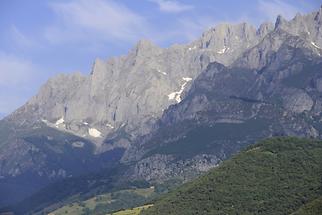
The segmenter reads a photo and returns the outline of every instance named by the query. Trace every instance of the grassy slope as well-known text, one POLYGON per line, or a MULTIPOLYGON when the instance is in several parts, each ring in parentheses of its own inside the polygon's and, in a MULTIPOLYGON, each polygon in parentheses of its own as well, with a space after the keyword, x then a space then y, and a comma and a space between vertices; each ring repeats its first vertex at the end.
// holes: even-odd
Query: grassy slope
POLYGON ((317 215, 322 214, 322 197, 319 198, 314 200, 308 203, 303 206, 297 211, 294 213, 291 214, 294 215, 317 215))
POLYGON ((138 207, 131 209, 124 210, 110 214, 113 215, 139 215, 142 211, 147 209, 153 206, 154 205, 143 205, 145 206, 138 207))
POLYGON ((164 196, 159 200, 155 202, 154 206, 142 212, 143 215, 151 214, 155 215, 162 214, 210 214, 214 215, 219 214, 241 214, 246 215, 263 214, 268 215, 272 214, 276 215, 289 214, 299 209, 302 205, 315 199, 321 196, 322 158, 322 143, 317 141, 307 140, 292 138, 277 138, 264 141, 249 148, 221 165, 207 174, 192 182, 186 184, 164 196))
MULTIPOLYGON (((49 214, 62 215, 67 214, 71 215, 86 214, 101 214, 103 211, 108 212, 110 208, 110 210, 115 210, 115 208, 124 208, 124 206, 131 206, 132 201, 134 205, 137 205, 136 200, 142 199, 139 201, 142 205, 146 199, 147 200, 155 194, 155 191, 153 187, 149 188, 133 189, 119 191, 112 193, 108 193, 97 196, 84 201, 80 201, 73 203, 67 205, 56 210, 49 214), (128 202, 128 204, 117 203, 118 201, 124 203, 128 202), (131 198, 135 198, 135 200, 131 200, 131 198), (100 208, 100 210, 97 209, 100 208)), ((140 207, 133 211, 137 211, 143 207, 140 207)))

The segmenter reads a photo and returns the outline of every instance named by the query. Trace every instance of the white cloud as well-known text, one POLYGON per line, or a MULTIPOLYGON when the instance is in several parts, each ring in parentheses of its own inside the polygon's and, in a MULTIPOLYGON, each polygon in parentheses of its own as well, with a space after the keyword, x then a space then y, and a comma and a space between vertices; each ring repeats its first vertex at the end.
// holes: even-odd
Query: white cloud
POLYGON ((261 12, 265 19, 268 19, 272 21, 275 20, 278 15, 281 15, 287 19, 289 19, 293 18, 296 14, 296 13, 301 11, 301 8, 296 7, 293 5, 289 4, 284 1, 278 0, 260 0, 258 6, 258 10, 261 12))
MULTIPOLYGON (((9 114, 21 106, 25 103, 27 99, 26 96, 24 96, 22 92, 16 92, 14 93, 8 92, 4 94, 0 93, 1 100, 0 101, 0 119, 5 116, 9 114)), ((3 90, 1 87, 0 89, 3 90)))
POLYGON ((130 9, 115 1, 93 0, 74 0, 69 2, 64 2, 54 3, 50 5, 57 17, 58 21, 46 29, 45 35, 48 40, 52 42, 67 42, 92 40, 99 41, 107 41, 111 40, 128 41, 134 41, 146 34, 148 28, 147 23, 144 18, 130 10, 130 9))
POLYGON ((39 86, 44 78, 40 71, 40 69, 28 60, 12 55, 0 51, 0 108, 0 113, 4 113, 7 114, 21 105, 27 100, 27 98, 34 94, 36 90, 39 86))
POLYGON ((6 53, 0 51, 0 87, 13 86, 19 86, 22 84, 26 83, 32 79, 36 77, 33 76, 36 75, 38 70, 35 65, 34 65, 29 61, 22 58, 19 58, 13 55, 10 55, 6 53))
POLYGON ((188 11, 194 9, 194 6, 181 3, 177 1, 171 0, 148 0, 150 1, 158 4, 160 10, 164 12, 174 13, 178 13, 188 11))
POLYGON ((12 25, 9 30, 10 30, 10 34, 13 41, 15 45, 19 45, 17 46, 24 48, 29 48, 35 46, 35 42, 26 36, 14 25, 12 25))

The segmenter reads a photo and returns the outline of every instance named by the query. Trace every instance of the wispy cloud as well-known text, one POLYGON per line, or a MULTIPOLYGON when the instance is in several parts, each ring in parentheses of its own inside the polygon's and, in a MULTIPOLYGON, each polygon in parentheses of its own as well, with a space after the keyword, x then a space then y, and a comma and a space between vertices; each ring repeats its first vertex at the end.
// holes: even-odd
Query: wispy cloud
POLYGON ((35 78, 36 72, 37 74, 38 69, 36 69, 36 66, 29 61, 22 58, 19 58, 13 55, 10 55, 6 53, 0 51, 0 69, 1 67, 0 74, 1 77, 0 82, 0 87, 9 86, 19 86, 35 78))
POLYGON ((6 115, 5 113, 0 113, 0 120, 4 118, 6 115))
MULTIPOLYGON (((195 37, 206 24, 202 22, 200 24, 200 18, 194 21, 189 19, 193 24, 193 26, 188 27, 188 20, 185 22, 178 19, 175 22, 171 23, 172 27, 165 28, 163 32, 148 21, 148 17, 142 15, 117 1, 111 0, 73 0, 65 2, 51 3, 50 6, 56 17, 56 21, 45 28, 45 37, 51 44, 60 44, 67 43, 82 44, 83 47, 89 44, 89 48, 101 47, 106 44, 111 43, 121 43, 125 42, 129 44, 133 44, 140 39, 144 38, 152 40, 161 44, 167 41, 175 40, 181 38, 188 40, 195 37)), ((166 12, 177 13, 194 9, 192 5, 183 4, 177 1, 159 0, 148 0, 158 4, 160 10, 166 12)))
MULTIPOLYGON (((23 105, 27 100, 27 99, 30 95, 29 94, 27 98, 22 91, 19 91, 11 92, 12 89, 6 89, 7 93, 0 92, 0 98, 1 96, 0 105, 0 119, 9 114, 16 109, 23 105)), ((4 88, 0 88, 2 91, 3 89, 4 88)))
POLYGON ((36 43, 35 42, 35 41, 29 38, 25 35, 14 25, 12 25, 9 30, 12 41, 13 39, 14 44, 20 46, 18 47, 27 48, 34 47, 36 43))
POLYGON ((192 5, 184 4, 180 2, 172 0, 150 0, 148 1, 153 2, 157 4, 158 4, 160 10, 164 12, 173 13, 178 13, 188 11, 194 9, 194 6, 192 5))
POLYGON ((136 40, 146 34, 148 28, 147 23, 143 17, 137 14, 125 6, 115 1, 91 0, 92 1, 84 0, 72 0, 74 1, 54 3, 50 5, 57 17, 57 22, 46 29, 45 34, 46 38, 51 42, 78 41, 85 41, 91 39, 97 41, 119 40, 120 41, 131 41, 136 40))
POLYGON ((260 0, 258 5, 258 9, 262 14, 263 18, 267 19, 272 21, 275 20, 278 15, 281 15, 286 18, 289 19, 293 18, 296 14, 296 13, 301 11, 301 8, 299 8, 286 2, 287 1, 277 0, 260 0))
POLYGON ((25 96, 27 95, 29 96, 34 93, 35 88, 39 86, 43 77, 40 69, 28 60, 0 51, 0 99, 0 113, 8 113, 24 103, 27 97, 25 96))

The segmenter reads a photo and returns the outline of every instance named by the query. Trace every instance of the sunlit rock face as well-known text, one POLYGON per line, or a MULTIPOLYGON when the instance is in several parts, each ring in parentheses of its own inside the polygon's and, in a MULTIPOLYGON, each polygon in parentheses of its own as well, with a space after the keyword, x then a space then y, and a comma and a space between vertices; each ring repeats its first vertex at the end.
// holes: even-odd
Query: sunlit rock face
POLYGON ((99 149, 104 139, 121 128, 128 134, 130 139, 149 132, 152 124, 161 116, 163 111, 173 104, 180 103, 196 77, 212 62, 217 62, 227 66, 235 66, 256 69, 263 68, 267 63, 270 54, 278 50, 286 41, 289 45, 306 42, 307 48, 312 49, 317 55, 321 55, 322 39, 321 22, 322 12, 320 8, 319 11, 306 15, 298 15, 293 19, 287 22, 281 15, 277 18, 275 26, 271 23, 264 23, 257 29, 247 23, 237 24, 221 24, 204 32, 200 38, 186 45, 174 45, 168 48, 161 48, 149 41, 142 40, 125 56, 117 57, 106 60, 97 59, 94 63, 90 75, 86 76, 79 73, 67 75, 59 75, 49 80, 30 101, 10 116, 13 122, 23 118, 25 123, 33 123, 41 120, 52 126, 92 140, 97 143, 99 149), (88 132, 93 128, 99 131, 100 135, 92 135, 88 132), (62 119, 64 123, 57 123, 62 119))
POLYGON ((185 93, 190 87, 193 81, 207 66, 211 62, 217 61, 229 66, 245 50, 254 46, 268 33, 273 30, 271 24, 265 24, 257 30, 251 25, 244 23, 239 25, 222 24, 205 32, 200 39, 186 45, 174 45, 168 48, 160 48, 146 40, 141 40, 127 55, 110 59, 106 61, 98 59, 94 62, 90 75, 86 76, 79 73, 67 75, 59 75, 50 79, 28 103, 16 111, 10 118, 15 121, 24 118, 26 123, 33 123, 41 120, 48 125, 61 129, 92 140, 97 143, 99 149, 102 145, 102 140, 122 127, 132 137, 148 133, 152 124, 162 115, 163 110, 167 109, 169 105, 181 102, 185 93), (101 135, 92 135, 91 128, 95 128, 101 135))

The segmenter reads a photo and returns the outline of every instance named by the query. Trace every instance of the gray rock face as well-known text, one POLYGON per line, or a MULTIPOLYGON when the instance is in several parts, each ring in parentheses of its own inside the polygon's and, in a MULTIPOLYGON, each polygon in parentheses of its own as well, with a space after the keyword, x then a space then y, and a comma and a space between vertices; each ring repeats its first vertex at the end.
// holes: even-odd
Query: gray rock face
POLYGON ((185 159, 177 162, 175 162, 175 156, 167 155, 162 155, 158 154, 151 157, 142 160, 137 163, 128 174, 132 178, 136 180, 144 180, 156 182, 162 182, 167 180, 171 178, 180 178, 184 181, 191 179, 217 166, 223 157, 219 158, 213 155, 201 154, 189 159, 185 159))
MULTIPOLYGON (((10 116, 12 120, 17 122, 34 123, 38 121, 44 121, 47 125, 88 138, 97 143, 98 150, 102 151, 112 148, 101 143, 106 137, 124 127, 132 140, 137 136, 147 134, 154 123, 168 107, 181 101, 192 82, 211 62, 218 62, 227 66, 231 65, 255 69, 259 69, 265 66, 273 53, 277 51, 286 42, 291 45, 303 43, 317 55, 321 54, 322 39, 321 30, 321 10, 304 16, 298 15, 292 20, 288 22, 279 16, 274 27, 272 23, 264 23, 257 29, 246 23, 236 25, 224 24, 219 25, 205 32, 201 38, 187 45, 174 45, 165 49, 160 48, 148 41, 142 40, 130 51, 128 55, 110 59, 106 61, 99 59, 95 61, 90 76, 84 76, 80 74, 60 75, 49 80, 31 100, 25 105, 10 116)), ((129 143, 124 144, 125 139, 113 146, 129 147, 129 143)))
MULTIPOLYGON (((322 102, 320 94, 322 65, 320 54, 312 45, 311 41, 292 32, 288 32, 279 26, 288 24, 283 18, 279 17, 276 23, 276 28, 265 36, 259 43, 243 53, 231 64, 227 67, 218 63, 211 63, 195 80, 181 103, 169 107, 164 113, 155 130, 132 146, 125 155, 125 161, 141 160, 149 161, 159 157, 170 156, 172 160, 176 160, 176 164, 183 162, 188 158, 182 158, 191 153, 190 158, 206 152, 220 160, 220 154, 223 150, 229 157, 229 150, 237 151, 239 147, 243 147, 265 137, 286 135, 293 136, 321 138, 322 131, 319 125, 322 112, 321 106, 322 102), (187 151, 186 148, 192 149, 187 151)), ((143 173, 139 167, 135 173, 139 179, 142 175, 151 180, 162 176, 155 174, 154 169, 147 166, 143 173)), ((157 171, 160 175, 169 174, 179 178, 173 166, 172 171, 157 171)), ((172 163, 166 160, 159 160, 166 167, 171 167, 172 163)), ((261 29, 267 29, 263 25, 261 29)), ((153 167, 154 162, 150 161, 153 167)))
POLYGON ((289 110, 296 113, 301 113, 305 111, 310 111, 312 108, 314 104, 314 102, 312 99, 305 91, 296 89, 291 89, 286 93, 285 91, 285 95, 288 95, 284 97, 284 106, 289 110))
POLYGON ((312 42, 312 46, 316 48, 321 47, 322 47, 322 31, 321 27, 322 21, 322 8, 320 8, 319 11, 306 15, 297 14, 292 20, 288 22, 286 21, 281 17, 278 18, 275 28, 278 29, 276 28, 282 29, 294 35, 299 36, 306 39, 308 41, 312 42))
POLYGON ((317 81, 316 79, 316 87, 319 92, 322 93, 322 79, 318 79, 317 81))
POLYGON ((273 29, 268 26, 266 27, 262 26, 257 30, 252 26, 246 23, 242 23, 244 24, 234 25, 222 24, 205 32, 199 40, 193 43, 198 47, 205 51, 208 51, 212 57, 211 62, 215 61, 221 63, 225 65, 229 65, 235 60, 246 50, 254 46, 273 29))
MULTIPOLYGON (((142 40, 130 52, 127 56, 109 59, 108 61, 96 60, 90 76, 84 76, 80 74, 60 75, 49 80, 31 100, 25 105, 10 116, 13 121, 19 121, 23 118, 26 124, 42 121, 50 126, 88 138, 97 143, 99 149, 106 148, 102 144, 105 137, 123 127, 126 131, 132 137, 148 133, 152 124, 161 116, 162 112, 170 105, 180 102, 193 79, 212 62, 217 61, 227 65, 233 62, 244 50, 253 46, 272 29, 268 26, 264 26, 257 32, 255 28, 245 23, 238 25, 232 25, 224 24, 205 32, 200 39, 187 45, 175 45, 169 48, 162 49, 148 41, 142 40)), ((120 143, 113 146, 118 146, 120 143)))

